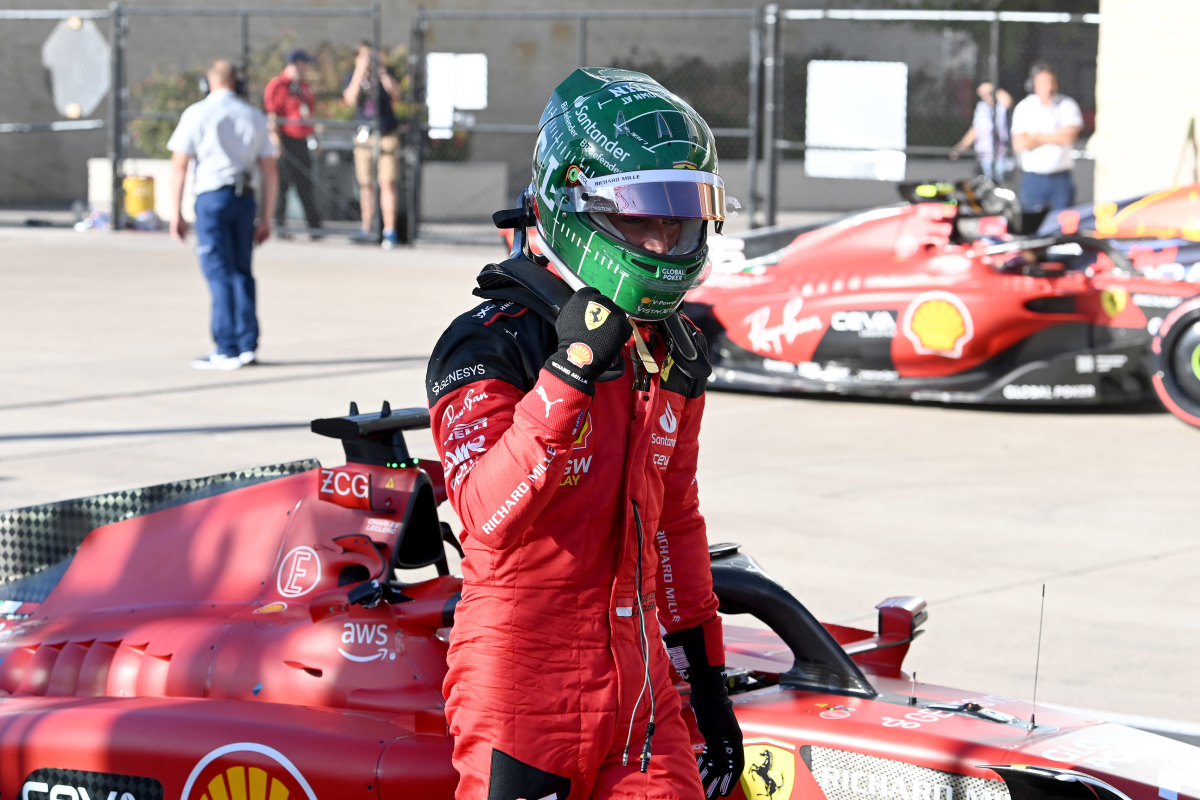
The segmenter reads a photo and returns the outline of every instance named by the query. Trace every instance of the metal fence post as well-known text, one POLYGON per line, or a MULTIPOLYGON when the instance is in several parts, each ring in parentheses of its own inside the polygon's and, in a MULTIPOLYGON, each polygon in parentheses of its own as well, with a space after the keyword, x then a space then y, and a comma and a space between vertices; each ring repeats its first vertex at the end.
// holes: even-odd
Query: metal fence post
POLYGON ((241 50, 241 77, 246 86, 248 92, 250 88, 248 84, 250 71, 250 45, 249 14, 245 11, 239 11, 241 50))
POLYGON ((419 205, 422 164, 422 152, 424 141, 424 115, 420 109, 424 99, 422 80, 424 75, 424 6, 418 6, 410 29, 409 54, 410 76, 408 106, 408 138, 405 157, 409 178, 406 185, 407 203, 406 211, 409 243, 415 244, 419 228, 419 205))
POLYGON ((588 20, 586 16, 581 15, 578 19, 577 27, 578 45, 578 67, 583 68, 587 66, 587 32, 588 20))
POLYGON ((382 88, 380 72, 384 67, 379 57, 382 47, 381 12, 379 2, 372 5, 372 44, 371 67, 372 72, 371 89, 377 96, 373 98, 375 111, 372 121, 373 134, 372 145, 374 168, 376 172, 375 179, 374 200, 375 212, 371 230, 381 241, 383 230, 391 227, 394 231, 395 219, 384 224, 381 200, 382 182, 379 177, 382 153, 382 105, 379 101, 382 88))
POLYGON ((995 181, 995 176, 1000 173, 1000 148, 1001 136, 999 128, 999 59, 1000 25, 999 13, 997 11, 990 24, 990 43, 988 61, 989 80, 993 87, 993 99, 991 111, 992 119, 992 177, 995 181))
POLYGON ((767 5, 765 12, 766 38, 766 55, 763 61, 764 74, 763 105, 764 154, 766 162, 766 226, 776 225, 778 170, 778 150, 776 143, 778 126, 777 105, 778 67, 780 39, 779 9, 776 4, 767 5))
POLYGON ((750 35, 749 72, 748 79, 749 95, 748 126, 750 133, 748 144, 747 160, 749 184, 746 212, 749 216, 751 229, 759 227, 758 211, 759 207, 758 164, 759 140, 761 136, 759 106, 761 101, 759 76, 761 67, 762 16, 759 9, 755 9, 750 35))
POLYGON ((125 19, 121 4, 113 1, 110 5, 110 33, 111 45, 110 68, 110 101, 109 105, 110 127, 110 155, 112 178, 111 188, 112 204, 110 212, 110 225, 112 230, 120 230, 124 225, 123 163, 125 158, 125 127, 124 123, 125 89, 124 81, 125 19))

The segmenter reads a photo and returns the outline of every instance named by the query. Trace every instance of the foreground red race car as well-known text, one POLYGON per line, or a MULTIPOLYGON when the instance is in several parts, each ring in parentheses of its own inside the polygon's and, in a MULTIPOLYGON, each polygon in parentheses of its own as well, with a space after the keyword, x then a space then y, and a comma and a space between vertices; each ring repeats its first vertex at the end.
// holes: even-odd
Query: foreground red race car
MULTIPOLYGON (((436 515, 444 493, 439 465, 410 458, 402 431, 429 426, 424 408, 390 412, 314 421, 313 431, 343 439, 348 465, 329 469, 310 460, 18 510, 0 515, 0 564, 5 572, 0 627, 0 797, 27 800, 310 800, 340 798, 452 798, 456 783, 440 688, 462 580, 449 574, 443 545, 456 543, 436 515), (438 576, 408 584, 394 576, 433 565, 438 576)), ((1200 749, 1143 732, 1038 707, 1010 698, 917 683, 902 671, 903 658, 927 615, 919 597, 895 597, 880 602, 878 631, 822 624, 735 545, 711 547, 714 584, 724 614, 753 614, 771 630, 727 625, 728 680, 745 735, 746 770, 733 796, 762 800, 887 800, 1139 800, 1200 798, 1200 749)))
MULTIPOLYGON (((1200 286, 1181 275, 1148 268, 1144 252, 1099 236, 1126 231, 1111 221, 1125 212, 1103 207, 1102 232, 1081 228, 1079 211, 1059 215, 1069 227, 1017 238, 1007 234, 1013 214, 986 216, 988 204, 968 191, 969 202, 916 202, 862 212, 799 235, 785 250, 715 271, 705 284, 689 293, 684 310, 708 336, 714 368, 712 387, 772 392, 844 394, 952 403, 1083 405, 1160 402, 1184 421, 1200 426, 1200 286)), ((1175 196, 1163 213, 1180 214, 1175 196)), ((1144 216, 1151 212, 1145 204, 1131 210, 1144 216)), ((1152 235, 1144 225, 1129 232, 1152 235)))

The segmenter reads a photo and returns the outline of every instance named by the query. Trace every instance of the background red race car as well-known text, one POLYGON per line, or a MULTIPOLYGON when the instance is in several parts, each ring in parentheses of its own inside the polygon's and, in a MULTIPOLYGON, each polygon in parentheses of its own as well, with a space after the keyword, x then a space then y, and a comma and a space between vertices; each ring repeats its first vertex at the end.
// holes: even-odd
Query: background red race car
POLYGON ((1010 221, 1019 216, 1004 189, 968 185, 929 188, 928 195, 949 201, 908 203, 859 213, 800 234, 783 251, 717 268, 705 284, 689 294, 684 310, 707 334, 714 366, 712 387, 773 392, 846 394, 952 403, 1091 405, 1159 400, 1184 421, 1200 425, 1200 298, 1197 284, 1140 269, 1123 247, 1079 228, 1023 237, 1009 236, 1010 221))
MULTIPOLYGON (((410 458, 402 431, 430 424, 424 408, 390 412, 314 421, 313 431, 343 439, 349 464, 329 469, 311 460, 7 512, 0 516, 0 564, 3 581, 0 629, 0 797, 27 800, 311 800, 339 798, 452 798, 456 782, 440 688, 462 580, 449 574, 443 545, 454 542, 435 507, 445 497, 439 465, 410 458), (439 575, 411 584, 393 576, 432 564, 439 575)), ((880 602, 877 631, 822 624, 734 544, 711 547, 714 584, 724 613, 758 616, 771 630, 726 626, 728 679, 745 737, 746 769, 734 797, 755 800, 1140 800, 1200 798, 1200 749, 1155 735, 993 695, 916 683, 901 664, 926 615, 921 598, 896 596, 880 602)))

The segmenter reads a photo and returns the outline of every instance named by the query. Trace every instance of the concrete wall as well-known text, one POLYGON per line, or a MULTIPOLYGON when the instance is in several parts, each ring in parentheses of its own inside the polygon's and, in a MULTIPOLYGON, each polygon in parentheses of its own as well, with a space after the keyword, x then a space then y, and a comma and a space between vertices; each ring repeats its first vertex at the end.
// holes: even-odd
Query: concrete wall
POLYGON ((504 162, 427 162, 423 168, 421 191, 421 212, 423 221, 490 221, 493 212, 512 206, 512 201, 508 196, 508 165, 504 162))
MULTIPOLYGON (((1116 201, 1173 185, 1190 118, 1200 117, 1200 84, 1195 79, 1197 31, 1200 27, 1200 4, 1193 0, 1100 0, 1101 22, 1097 74, 1097 131, 1088 148, 1096 154, 1096 198, 1116 201)), ((1192 162, 1189 154, 1179 181, 1190 182, 1192 162)))

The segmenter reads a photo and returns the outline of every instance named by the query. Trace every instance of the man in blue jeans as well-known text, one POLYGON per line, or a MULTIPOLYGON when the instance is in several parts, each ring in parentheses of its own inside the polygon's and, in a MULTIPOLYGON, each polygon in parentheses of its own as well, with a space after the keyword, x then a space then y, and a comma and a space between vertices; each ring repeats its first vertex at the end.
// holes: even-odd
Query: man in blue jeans
POLYGON ((1019 191, 1019 198, 1024 211, 1053 210, 1074 204, 1073 157, 1071 152, 1082 127, 1083 120, 1079 106, 1073 99, 1058 93, 1058 77, 1048 64, 1039 61, 1031 69, 1032 92, 1014 108, 1011 133, 1014 150, 1019 154, 1024 175, 1019 191))
POLYGON ((198 242, 196 250, 212 297, 211 324, 215 350, 193 362, 194 369, 233 370, 257 362, 258 330, 254 281, 251 270, 252 246, 267 240, 278 187, 277 148, 269 136, 266 117, 235 94, 236 74, 230 61, 214 61, 207 74, 211 94, 185 110, 167 145, 172 152, 172 198, 175 208, 170 226, 172 236, 183 244, 188 227, 181 212, 184 183, 189 164, 194 161, 195 231, 198 242), (251 169, 257 164, 261 174, 263 202, 256 222, 256 204, 251 182, 251 169))

